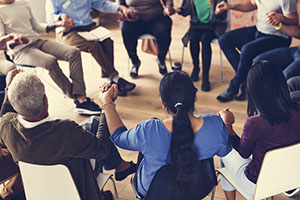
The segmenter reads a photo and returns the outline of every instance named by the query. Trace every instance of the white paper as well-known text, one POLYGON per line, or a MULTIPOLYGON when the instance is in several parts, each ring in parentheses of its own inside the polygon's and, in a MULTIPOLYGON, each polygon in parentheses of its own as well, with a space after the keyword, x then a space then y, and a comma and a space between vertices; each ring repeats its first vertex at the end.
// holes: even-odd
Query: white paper
POLYGON ((96 40, 102 41, 108 38, 112 35, 112 34, 113 33, 104 27, 100 26, 95 29, 89 32, 78 32, 78 34, 87 40, 91 41, 96 40))

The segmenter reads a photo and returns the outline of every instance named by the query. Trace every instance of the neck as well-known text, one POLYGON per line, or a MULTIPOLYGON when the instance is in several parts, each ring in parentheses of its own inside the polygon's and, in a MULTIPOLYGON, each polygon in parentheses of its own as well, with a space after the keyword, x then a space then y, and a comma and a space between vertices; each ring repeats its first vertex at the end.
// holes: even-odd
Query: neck
POLYGON ((48 117, 48 112, 43 113, 45 112, 41 113, 33 117, 26 117, 22 116, 22 117, 25 121, 32 122, 37 122, 42 120, 48 117))

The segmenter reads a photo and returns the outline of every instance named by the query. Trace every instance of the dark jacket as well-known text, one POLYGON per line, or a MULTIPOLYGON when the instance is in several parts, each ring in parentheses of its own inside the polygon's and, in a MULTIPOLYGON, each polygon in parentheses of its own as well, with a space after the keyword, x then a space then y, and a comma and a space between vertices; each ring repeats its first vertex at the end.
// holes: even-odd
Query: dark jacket
POLYGON ((222 35, 225 31, 227 27, 228 23, 227 22, 227 11, 224 11, 222 14, 218 15, 215 14, 215 10, 216 6, 219 2, 223 1, 227 2, 227 0, 215 0, 213 6, 211 6, 210 17, 209 23, 203 23, 199 21, 197 16, 196 9, 194 4, 194 0, 183 0, 180 10, 182 10, 178 13, 183 16, 187 16, 190 15, 190 29, 209 29, 214 30, 217 36, 218 36, 222 35))

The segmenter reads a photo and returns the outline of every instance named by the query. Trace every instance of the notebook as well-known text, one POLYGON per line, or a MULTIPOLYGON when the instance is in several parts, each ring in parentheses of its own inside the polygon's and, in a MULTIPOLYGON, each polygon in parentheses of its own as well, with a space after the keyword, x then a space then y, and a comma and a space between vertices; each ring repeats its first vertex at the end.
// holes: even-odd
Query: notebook
POLYGON ((100 26, 95 29, 91 31, 87 32, 78 32, 78 34, 87 40, 91 41, 96 40, 102 41, 108 38, 112 35, 112 34, 113 33, 104 27, 100 26))

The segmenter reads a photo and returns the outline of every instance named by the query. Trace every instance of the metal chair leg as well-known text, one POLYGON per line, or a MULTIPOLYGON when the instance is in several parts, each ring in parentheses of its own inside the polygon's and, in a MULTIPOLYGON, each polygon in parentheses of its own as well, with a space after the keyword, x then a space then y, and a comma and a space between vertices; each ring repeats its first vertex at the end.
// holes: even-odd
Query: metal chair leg
POLYGON ((112 177, 108 178, 112 181, 113 185, 113 187, 116 199, 117 198, 119 198, 116 186, 114 179, 112 177))

